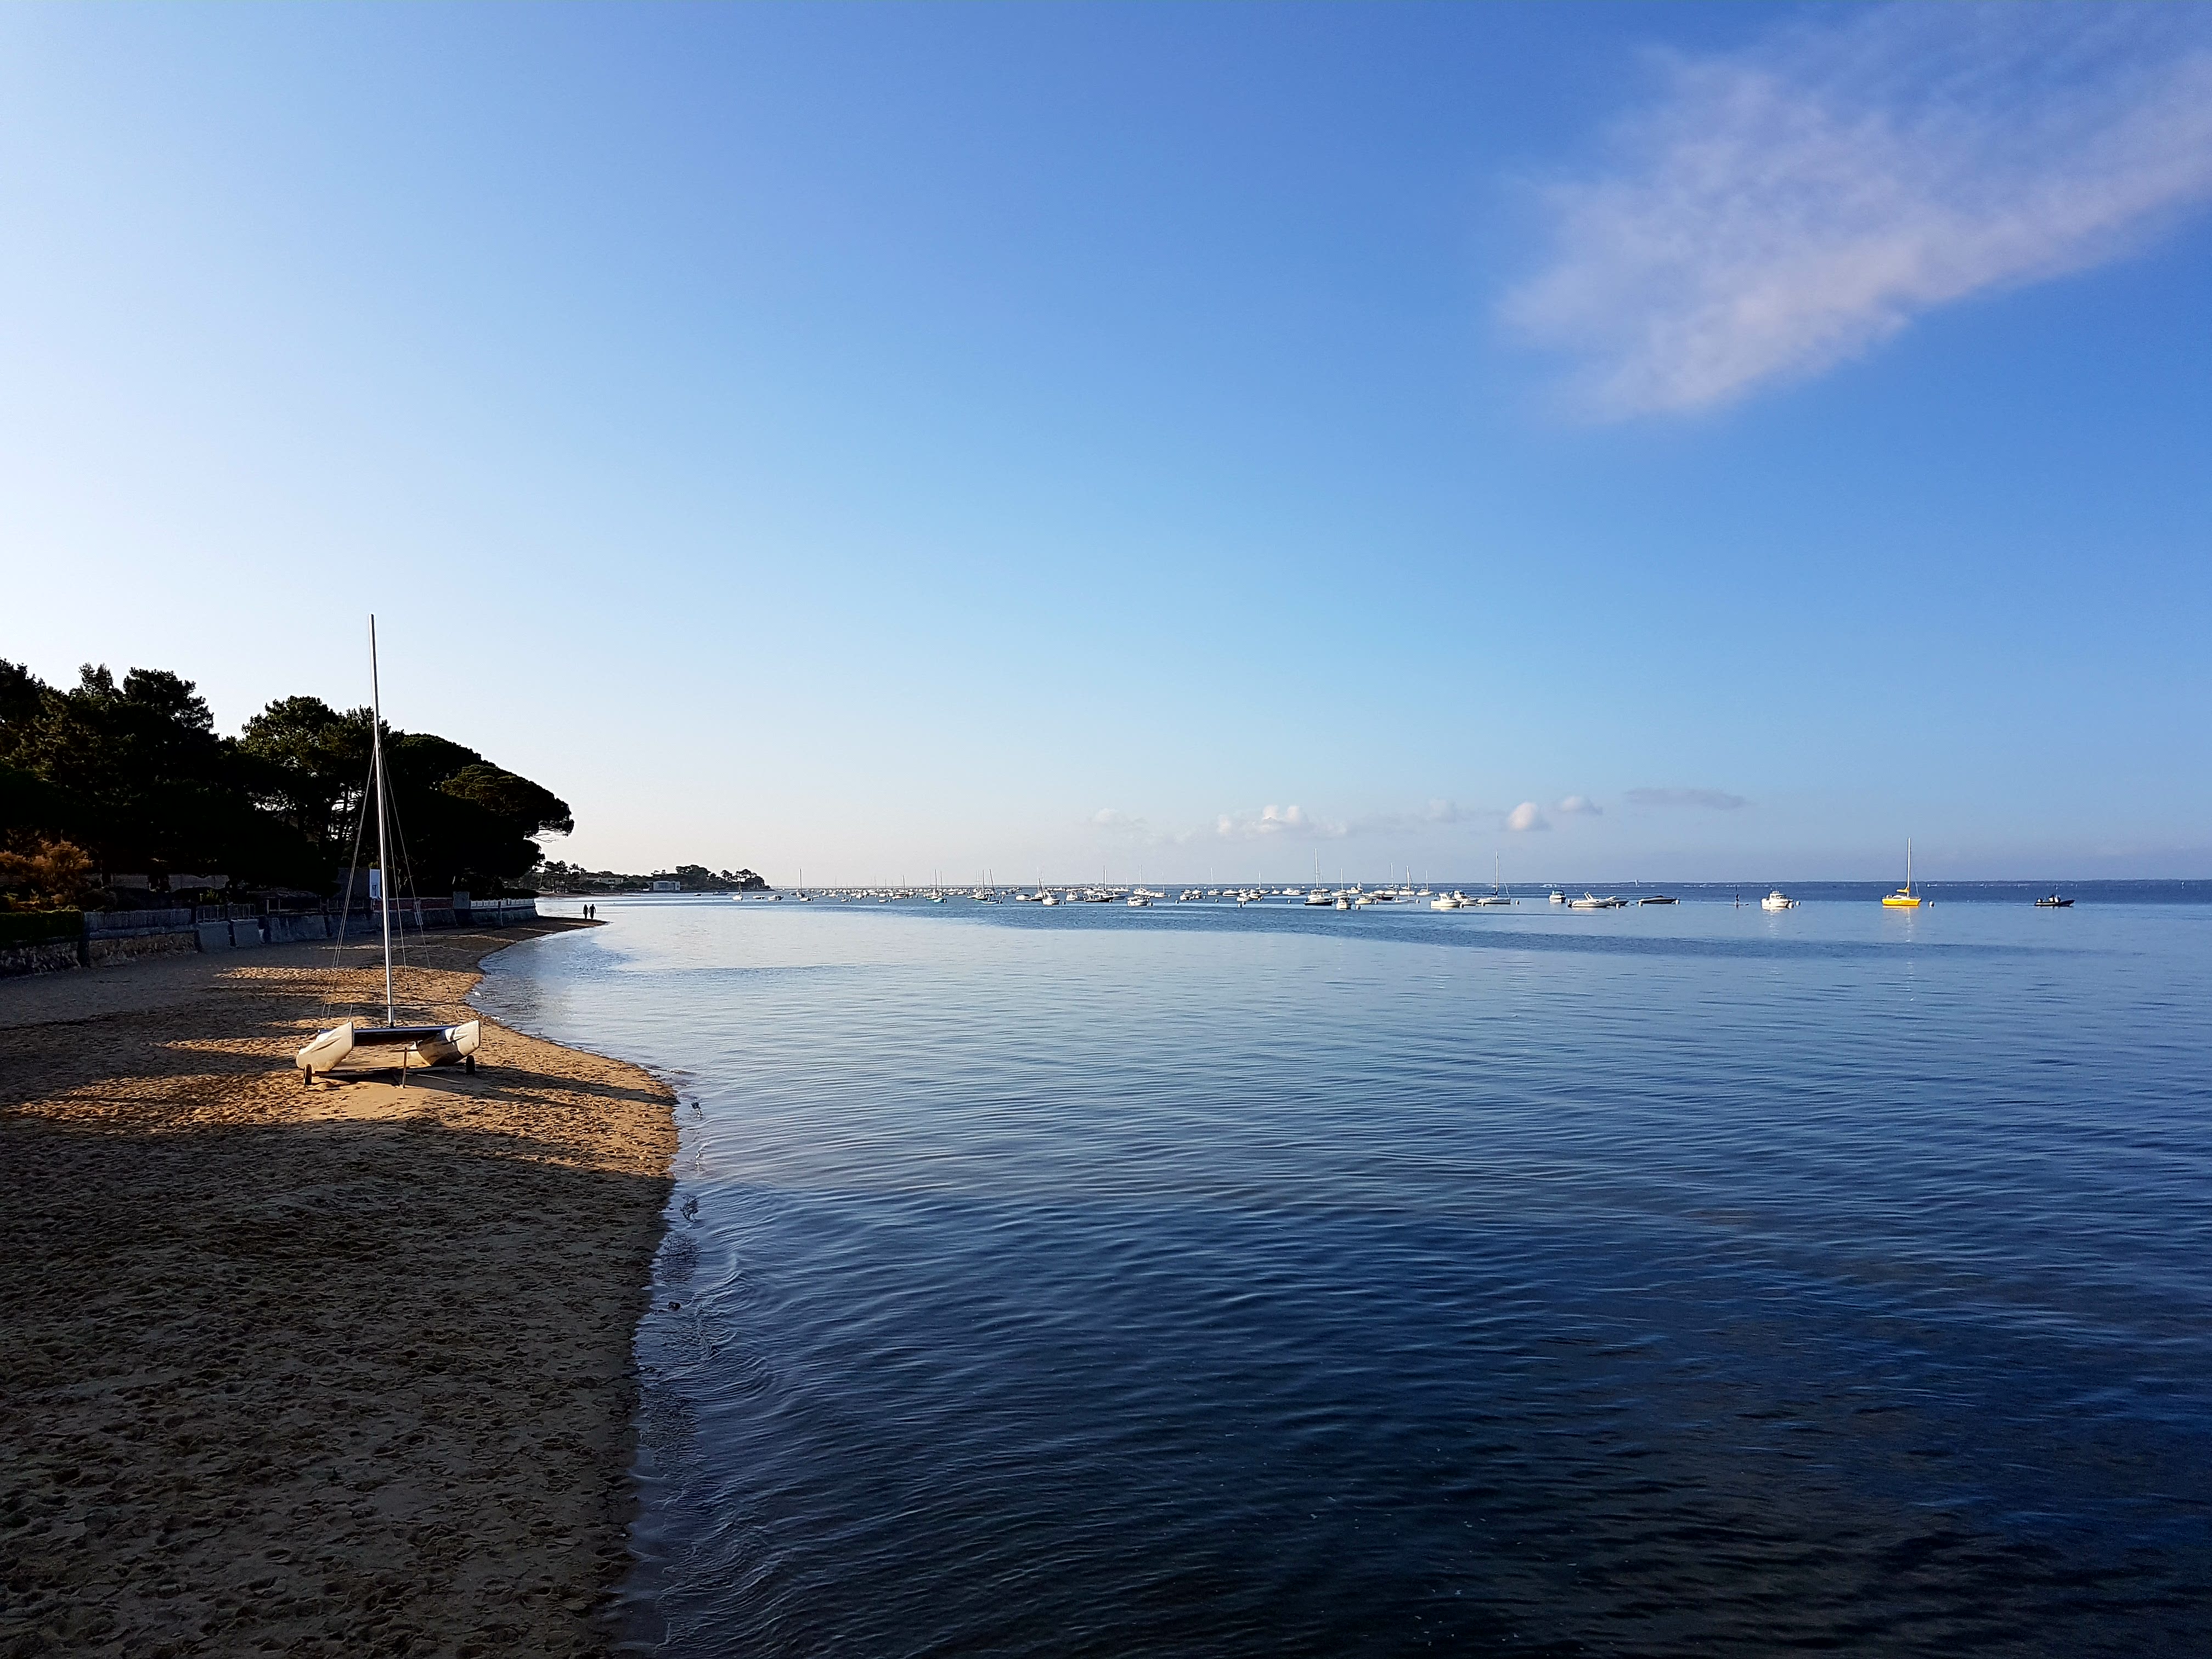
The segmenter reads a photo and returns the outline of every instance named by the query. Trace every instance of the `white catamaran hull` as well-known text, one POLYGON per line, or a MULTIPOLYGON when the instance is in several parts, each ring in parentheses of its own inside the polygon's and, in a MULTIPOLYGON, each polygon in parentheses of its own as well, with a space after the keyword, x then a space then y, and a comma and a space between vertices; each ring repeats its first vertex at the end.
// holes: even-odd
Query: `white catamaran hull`
POLYGON ((399 1064, 440 1066, 466 1062, 471 1072, 480 1040, 480 1021, 473 1019, 448 1026, 363 1026, 350 1019, 321 1033, 296 1053, 295 1064, 311 1083, 317 1075, 333 1071, 358 1051, 398 1048, 401 1051, 399 1064))

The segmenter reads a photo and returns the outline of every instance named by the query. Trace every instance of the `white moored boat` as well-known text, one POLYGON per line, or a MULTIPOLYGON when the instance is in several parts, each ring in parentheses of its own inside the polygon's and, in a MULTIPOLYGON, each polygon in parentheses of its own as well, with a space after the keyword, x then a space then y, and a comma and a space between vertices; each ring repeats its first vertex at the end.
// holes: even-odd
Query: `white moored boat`
POLYGON ((385 875, 392 867, 386 851, 386 781, 381 750, 380 689, 378 684, 374 618, 370 617, 372 671, 372 751, 370 787, 377 823, 378 866, 372 873, 371 896, 379 907, 382 937, 386 1021, 380 1026, 350 1019, 319 1033, 295 1055, 305 1085, 312 1085, 319 1075, 333 1071, 359 1050, 395 1050, 403 1078, 410 1064, 440 1066, 459 1063, 473 1073, 481 1028, 477 1018, 451 1024, 401 1025, 397 1022, 392 945, 393 884, 385 875))
POLYGON ((1769 911, 1779 911, 1796 907, 1797 902, 1784 894, 1778 889, 1771 891, 1760 902, 1763 909, 1769 911))
POLYGON ((1482 907, 1510 906, 1513 902, 1504 887, 1502 881, 1502 855, 1498 855, 1495 861, 1493 887, 1492 892, 1466 902, 1476 906, 1482 907))

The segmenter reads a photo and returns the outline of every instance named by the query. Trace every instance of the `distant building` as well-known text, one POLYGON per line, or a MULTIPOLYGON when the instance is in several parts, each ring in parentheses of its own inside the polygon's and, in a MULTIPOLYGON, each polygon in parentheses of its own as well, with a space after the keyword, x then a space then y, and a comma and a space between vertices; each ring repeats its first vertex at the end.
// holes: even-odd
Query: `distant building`
POLYGON ((653 892, 679 892, 683 890, 683 884, 680 880, 670 878, 655 878, 651 882, 650 890, 653 892))

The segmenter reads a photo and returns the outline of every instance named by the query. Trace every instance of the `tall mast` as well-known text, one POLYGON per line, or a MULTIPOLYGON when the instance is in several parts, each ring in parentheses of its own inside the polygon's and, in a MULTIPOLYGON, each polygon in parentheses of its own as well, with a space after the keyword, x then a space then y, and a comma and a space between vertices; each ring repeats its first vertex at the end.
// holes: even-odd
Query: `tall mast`
POLYGON ((372 658, 372 773, 378 830, 378 867, 386 1006, 386 1026, 396 1025, 391 933, 392 872, 386 850, 385 778, 380 741, 380 689, 378 674, 375 621, 373 612, 368 621, 372 658))

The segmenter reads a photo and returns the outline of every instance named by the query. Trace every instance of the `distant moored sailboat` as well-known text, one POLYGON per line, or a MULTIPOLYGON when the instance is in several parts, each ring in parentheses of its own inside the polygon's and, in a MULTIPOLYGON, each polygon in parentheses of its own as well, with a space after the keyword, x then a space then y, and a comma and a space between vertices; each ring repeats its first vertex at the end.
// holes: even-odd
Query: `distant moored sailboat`
POLYGON ((1905 884, 1896 892, 1885 896, 1881 902, 1885 906, 1899 908, 1919 908, 1923 902, 1922 897, 1913 893, 1911 878, 1911 843, 1908 838, 1906 854, 1905 884))

